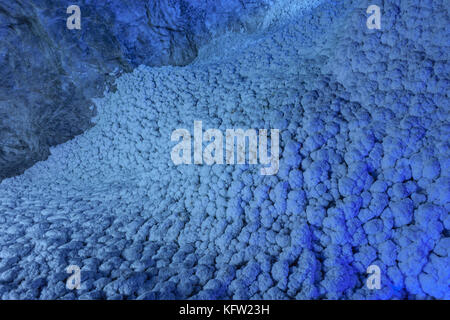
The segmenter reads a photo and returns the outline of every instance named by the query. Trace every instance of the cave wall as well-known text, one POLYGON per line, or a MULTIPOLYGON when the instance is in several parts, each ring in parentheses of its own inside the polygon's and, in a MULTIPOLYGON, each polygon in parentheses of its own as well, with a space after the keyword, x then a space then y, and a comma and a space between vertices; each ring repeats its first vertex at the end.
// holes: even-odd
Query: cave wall
POLYGON ((46 159, 50 153, 49 147, 62 143, 92 127, 91 118, 96 114, 91 99, 102 96, 105 89, 114 88, 114 80, 119 74, 130 71, 140 64, 155 66, 171 65, 180 66, 188 64, 196 58, 198 49, 212 38, 229 31, 252 32, 264 23, 264 12, 277 1, 271 0, 244 1, 236 0, 204 0, 193 2, 185 0, 114 0, 104 1, 80 0, 75 3, 81 8, 81 30, 70 30, 66 28, 67 7, 74 2, 62 0, 0 0, 0 180, 21 173, 38 161, 46 159))

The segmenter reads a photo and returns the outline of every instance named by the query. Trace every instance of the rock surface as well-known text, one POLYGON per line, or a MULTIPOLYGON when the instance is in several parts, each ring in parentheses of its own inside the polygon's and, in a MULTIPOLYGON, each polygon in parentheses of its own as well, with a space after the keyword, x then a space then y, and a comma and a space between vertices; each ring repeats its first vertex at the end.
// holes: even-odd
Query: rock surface
POLYGON ((48 160, 38 163, 20 176, 4 180, 0 185, 0 299, 171 299, 450 299, 449 281, 450 171, 448 84, 448 30, 449 12, 445 1, 383 1, 383 30, 367 30, 365 11, 372 1, 330 1, 285 27, 251 35, 230 35, 200 50, 198 59, 187 67, 140 67, 117 79, 117 91, 97 100, 96 126, 64 144, 54 147, 48 160), (280 128, 280 168, 275 176, 261 176, 257 165, 174 165, 170 157, 172 147, 171 134, 174 129, 186 128, 192 132, 193 120, 202 120, 205 129, 280 128), (82 273, 82 290, 72 291, 65 287, 68 265, 79 265, 82 273), (381 289, 372 291, 366 285, 368 267, 375 265, 381 269, 381 289))
POLYGON ((89 109, 92 105, 91 98, 101 96, 118 74, 130 71, 140 63, 151 66, 174 65, 186 65, 196 58, 198 49, 212 38, 228 30, 255 30, 270 2, 262 0, 248 3, 237 0, 227 1, 206 0, 193 2, 185 0, 119 0, 103 1, 81 0, 76 3, 81 7, 82 30, 70 30, 66 29, 67 8, 73 2, 62 0, 0 0, 0 179, 18 174, 38 161, 46 159, 49 154, 49 147, 67 141, 92 126, 90 120, 96 111, 89 109))

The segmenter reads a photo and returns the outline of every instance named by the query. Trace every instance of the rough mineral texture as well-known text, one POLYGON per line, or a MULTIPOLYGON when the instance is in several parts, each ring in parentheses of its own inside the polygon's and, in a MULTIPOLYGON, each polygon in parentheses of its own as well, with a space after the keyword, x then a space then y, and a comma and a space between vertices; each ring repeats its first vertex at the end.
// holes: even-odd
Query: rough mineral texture
POLYGON ((263 22, 263 14, 273 1, 260 0, 247 4, 238 0, 225 1, 207 0, 193 2, 185 0, 112 0, 108 1, 86 0, 75 1, 81 9, 81 30, 70 30, 66 27, 67 9, 74 2, 66 0, 0 0, 0 180, 21 173, 37 161, 46 159, 49 154, 49 147, 67 141, 92 126, 90 120, 93 114, 91 98, 101 96, 118 74, 130 71, 141 63, 151 66, 174 65, 185 65, 195 60, 198 48, 214 37, 228 31, 241 31, 251 32, 263 22))
POLYGON ((448 1, 391 0, 387 1, 327 1, 310 11, 301 10, 282 26, 281 22, 259 33, 224 36, 201 50, 195 62, 183 67, 169 66, 157 68, 141 66, 117 79, 117 91, 97 100, 96 126, 66 143, 53 148, 47 161, 38 163, 23 174, 0 183, 0 298, 5 299, 182 299, 450 299, 450 227, 449 70, 448 1), (172 131, 180 127, 193 131, 193 121, 202 120, 204 128, 280 129, 280 168, 275 176, 261 176, 258 165, 174 165, 170 157, 172 131), (66 289, 66 266, 77 265, 82 269, 82 289, 73 291, 66 289), (368 30, 366 8, 374 2, 382 7, 382 30, 368 30), (368 267, 373 264, 381 268, 381 289, 370 290, 366 285, 368 267))

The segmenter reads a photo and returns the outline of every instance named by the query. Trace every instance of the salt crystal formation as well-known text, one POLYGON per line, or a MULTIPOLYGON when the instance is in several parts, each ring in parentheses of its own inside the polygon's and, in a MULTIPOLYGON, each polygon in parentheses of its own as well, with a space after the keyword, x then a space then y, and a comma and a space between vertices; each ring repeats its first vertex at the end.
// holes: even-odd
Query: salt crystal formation
POLYGON ((80 9, 81 19, 80 30, 67 30, 67 8, 74 2, 66 0, 0 0, 0 181, 5 178, 20 174, 35 163, 48 157, 50 147, 67 141, 91 127, 90 119, 95 113, 90 109, 92 105, 91 98, 100 97, 105 89, 112 87, 114 77, 124 72, 129 72, 140 64, 151 66, 174 65, 185 65, 195 60, 198 49, 211 39, 229 30, 252 32, 264 20, 264 26, 269 26, 286 14, 277 10, 281 15, 265 14, 270 3, 285 0, 258 0, 246 4, 239 0, 198 0, 194 2, 189 0, 75 0, 80 9))
POLYGON ((0 185, 0 298, 5 299, 341 299, 450 299, 449 212, 450 191, 449 148, 449 26, 448 3, 444 0, 426 1, 384 0, 381 30, 369 30, 366 25, 368 1, 329 1, 286 22, 251 35, 226 35, 203 49, 194 63, 184 67, 140 67, 116 80, 118 89, 96 102, 99 111, 94 128, 51 150, 52 155, 17 177, 4 180, 0 185), (203 121, 203 128, 280 129, 280 169, 275 176, 261 176, 257 165, 174 165, 170 159, 172 130, 191 127, 195 120, 203 121), (67 290, 65 267, 77 264, 81 269, 81 290, 67 290), (381 268, 381 289, 370 290, 366 284, 368 267, 373 264, 381 268))

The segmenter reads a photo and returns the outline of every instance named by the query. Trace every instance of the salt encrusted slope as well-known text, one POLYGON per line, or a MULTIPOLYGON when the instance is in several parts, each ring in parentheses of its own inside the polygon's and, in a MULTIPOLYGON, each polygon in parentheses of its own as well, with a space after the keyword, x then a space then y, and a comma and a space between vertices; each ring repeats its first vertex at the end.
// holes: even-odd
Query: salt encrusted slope
POLYGON ((97 102, 99 113, 96 126, 80 136, 53 149, 49 159, 34 166, 18 177, 0 183, 0 221, 5 231, 0 234, 0 294, 2 298, 168 298, 301 299, 426 298, 449 299, 449 157, 448 56, 448 11, 445 1, 383 1, 383 31, 367 30, 364 0, 319 7, 296 24, 233 45, 231 37, 224 41, 223 59, 200 60, 187 67, 141 67, 117 80, 118 90, 97 102), (260 176, 257 166, 174 166, 170 159, 170 133, 178 127, 192 130, 193 120, 202 120, 205 128, 279 128, 281 132, 281 168, 276 176, 260 176), (65 269, 70 263, 81 266, 84 289, 74 294, 65 288, 65 269), (366 268, 374 263, 381 268, 382 290, 368 290, 366 268))
POLYGON ((247 32, 252 32, 261 25, 264 14, 277 0, 259 0, 249 3, 238 0, 204 0, 195 2, 184 0, 112 0, 108 1, 82 0, 75 2, 81 8, 81 30, 68 30, 66 26, 67 8, 74 2, 66 0, 0 0, 0 179, 18 175, 38 161, 46 159, 49 154, 49 147, 65 142, 91 127, 90 120, 93 114, 91 98, 102 96, 104 91, 119 74, 130 71, 141 63, 151 66, 174 65, 186 65, 196 57, 197 50, 212 38, 228 30, 247 32))

